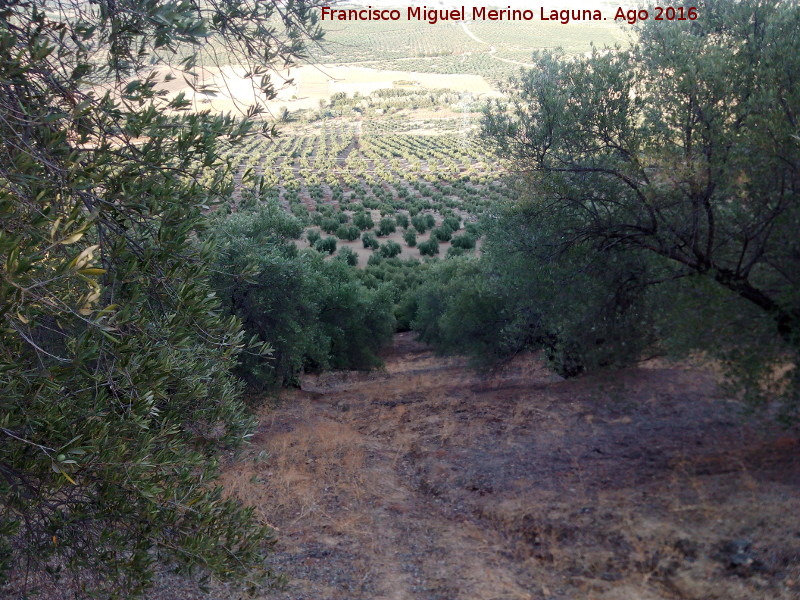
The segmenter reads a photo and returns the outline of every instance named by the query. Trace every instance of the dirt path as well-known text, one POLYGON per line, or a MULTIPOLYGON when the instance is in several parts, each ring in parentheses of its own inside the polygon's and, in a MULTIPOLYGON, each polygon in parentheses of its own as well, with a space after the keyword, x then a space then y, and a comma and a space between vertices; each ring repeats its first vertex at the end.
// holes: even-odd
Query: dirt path
POLYGON ((440 358, 406 334, 397 335, 382 372, 329 374, 304 380, 303 390, 285 394, 277 408, 266 410, 250 456, 226 470, 225 484, 279 530, 280 540, 270 562, 290 580, 285 590, 264 597, 282 600, 420 600, 659 599, 800 599, 800 469, 797 439, 780 432, 746 427, 731 403, 723 399, 708 374, 654 366, 562 382, 533 357, 518 360, 501 372, 483 376, 468 370, 461 360, 440 358))
POLYGON ((520 65, 529 68, 534 68, 536 65, 529 63, 504 58, 496 56, 497 48, 478 37, 470 30, 465 22, 461 21, 459 24, 466 35, 478 43, 490 46, 488 53, 490 57, 496 60, 510 64, 520 65))

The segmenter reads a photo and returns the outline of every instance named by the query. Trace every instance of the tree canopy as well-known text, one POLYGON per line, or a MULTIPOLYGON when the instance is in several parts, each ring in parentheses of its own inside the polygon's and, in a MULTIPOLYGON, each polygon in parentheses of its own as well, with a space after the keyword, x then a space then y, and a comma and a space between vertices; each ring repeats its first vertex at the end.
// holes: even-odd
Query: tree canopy
POLYGON ((270 578, 261 558, 271 539, 270 530, 213 485, 219 451, 242 444, 255 426, 240 400, 240 384, 229 374, 237 356, 247 345, 238 319, 224 314, 208 283, 211 244, 197 241, 209 211, 232 192, 232 165, 222 158, 220 144, 236 144, 255 131, 270 132, 270 123, 255 119, 277 88, 269 73, 303 58, 305 44, 320 37, 310 5, 303 2, 130 0, 73 1, 11 0, 0 7, 0 256, 4 265, 0 285, 0 587, 24 598, 39 590, 56 589, 62 597, 131 596, 146 590, 157 569, 175 566, 253 583, 270 578), (240 116, 193 110, 184 95, 169 95, 163 84, 178 76, 192 83, 198 63, 211 60, 245 65, 254 84, 255 104, 240 116))
MULTIPOLYGON (((602 274, 608 294, 638 286, 651 295, 662 293, 658 306, 676 305, 676 295, 694 296, 693 308, 720 326, 731 314, 726 308, 736 303, 738 317, 747 314, 756 351, 784 361, 800 347, 800 236, 800 85, 800 9, 795 2, 728 0, 701 4, 697 20, 677 22, 647 20, 637 26, 638 41, 629 48, 595 49, 589 57, 569 58, 552 51, 536 55, 535 66, 511 82, 508 101, 495 104, 486 114, 485 129, 511 161, 522 198, 505 223, 516 235, 494 236, 494 254, 525 255, 530 263, 551 271, 570 264, 577 277, 602 274), (763 325, 772 331, 772 340, 766 345, 763 325)), ((682 323, 691 319, 688 303, 683 314, 670 316, 682 323)), ((736 346, 714 338, 719 348, 736 346)), ((598 336, 596 346, 608 342, 608 336, 598 336)), ((787 379, 796 378, 796 368, 788 369, 787 379)), ((584 305, 577 296, 574 309, 584 305)))
POLYGON ((324 260, 327 251, 307 249, 299 252, 293 241, 301 235, 301 223, 276 203, 261 202, 254 206, 240 206, 236 214, 216 214, 208 233, 215 239, 215 265, 212 283, 225 310, 241 319, 245 332, 270 345, 271 354, 266 357, 253 353, 243 354, 236 371, 253 389, 296 384, 301 372, 328 368, 347 369, 362 369, 380 365, 377 352, 391 337, 396 322, 392 313, 391 291, 388 286, 374 285, 369 288, 362 284, 356 271, 344 259, 324 260))

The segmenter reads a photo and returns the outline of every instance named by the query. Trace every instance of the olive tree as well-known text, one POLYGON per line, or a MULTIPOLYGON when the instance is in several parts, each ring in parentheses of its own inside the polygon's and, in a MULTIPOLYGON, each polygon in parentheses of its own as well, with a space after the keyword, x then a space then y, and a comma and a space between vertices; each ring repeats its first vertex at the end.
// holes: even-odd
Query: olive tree
MULTIPOLYGON (((571 59, 550 51, 535 56, 536 67, 523 73, 511 83, 509 103, 488 109, 484 128, 511 161, 525 189, 519 207, 531 225, 517 249, 527 246, 540 262, 555 264, 579 246, 602 262, 604 256, 641 255, 652 266, 639 285, 698 294, 708 281, 716 309, 735 302, 772 330, 771 346, 783 362, 800 347, 800 238, 797 234, 800 219, 800 9, 795 2, 743 0, 701 3, 696 21, 645 21, 638 27, 638 42, 628 48, 595 49, 590 57, 571 59), (547 223, 545 235, 536 223, 547 223)), ((709 322, 720 322, 724 311, 718 310, 709 322)), ((790 368, 786 378, 795 378, 798 370, 790 368)), ((662 306, 675 301, 663 297, 662 306)))
POLYGON ((158 568, 173 566, 255 583, 270 575, 262 560, 272 532, 214 485, 220 451, 238 446, 251 435, 255 424, 240 400, 240 386, 228 371, 247 344, 237 319, 223 314, 208 284, 211 242, 197 243, 208 211, 232 193, 232 164, 223 158, 220 144, 235 145, 256 131, 271 132, 269 123, 255 120, 264 101, 276 93, 269 69, 296 63, 307 40, 319 37, 310 7, 301 2, 126 0, 11 0, 0 5, 0 257, 4 266, 0 280, 0 582, 0 596, 28 597, 41 589, 55 590, 60 597, 135 596, 147 588, 158 568), (238 117, 194 110, 186 95, 169 93, 168 79, 196 86, 195 69, 214 56, 245 67, 254 87, 254 104, 238 117))

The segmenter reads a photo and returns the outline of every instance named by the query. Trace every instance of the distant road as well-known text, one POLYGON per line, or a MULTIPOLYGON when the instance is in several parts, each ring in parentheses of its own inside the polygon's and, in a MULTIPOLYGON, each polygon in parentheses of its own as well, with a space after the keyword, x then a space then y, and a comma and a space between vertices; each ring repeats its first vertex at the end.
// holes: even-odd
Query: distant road
POLYGON ((496 51, 496 47, 481 39, 472 32, 464 21, 460 21, 459 23, 464 32, 471 38, 478 43, 490 46, 489 54, 493 59, 510 64, 514 64, 531 68, 536 66, 532 64, 513 60, 495 56, 496 51))

